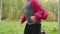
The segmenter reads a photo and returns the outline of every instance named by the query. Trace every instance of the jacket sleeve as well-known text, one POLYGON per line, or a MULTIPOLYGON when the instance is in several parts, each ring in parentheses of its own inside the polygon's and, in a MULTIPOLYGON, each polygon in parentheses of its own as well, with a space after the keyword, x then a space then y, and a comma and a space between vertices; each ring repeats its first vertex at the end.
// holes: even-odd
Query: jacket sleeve
POLYGON ((20 20, 22 23, 26 21, 26 16, 24 14, 24 8, 22 11, 22 15, 20 19, 22 20, 20 20))
POLYGON ((42 19, 45 20, 47 19, 48 15, 48 13, 44 7, 44 9, 42 13, 42 19))
POLYGON ((20 18, 22 23, 26 21, 26 17, 24 16, 23 16, 20 18))
POLYGON ((32 0, 31 3, 32 7, 34 11, 34 15, 36 19, 37 20, 41 19, 42 16, 41 13, 43 9, 41 6, 41 4, 36 0, 32 0), (33 2, 32 3, 32 1, 33 1, 33 2))
POLYGON ((34 15, 36 19, 37 20, 42 19, 46 19, 48 15, 46 12, 46 11, 43 7, 41 3, 37 0, 32 0, 31 3, 31 5, 34 11, 34 15), (42 12, 44 12, 43 16, 42 17, 42 12), (44 14, 45 14, 45 15, 44 16, 44 14))

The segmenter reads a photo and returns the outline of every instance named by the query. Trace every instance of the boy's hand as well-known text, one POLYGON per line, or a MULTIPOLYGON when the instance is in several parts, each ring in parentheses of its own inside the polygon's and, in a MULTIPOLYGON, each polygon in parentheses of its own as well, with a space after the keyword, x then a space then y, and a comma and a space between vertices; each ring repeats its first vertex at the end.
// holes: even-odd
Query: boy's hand
POLYGON ((21 19, 20 18, 19 23, 22 24, 24 23, 20 21, 23 19, 21 19))
POLYGON ((35 23, 37 20, 36 21, 35 16, 31 16, 30 19, 35 23))

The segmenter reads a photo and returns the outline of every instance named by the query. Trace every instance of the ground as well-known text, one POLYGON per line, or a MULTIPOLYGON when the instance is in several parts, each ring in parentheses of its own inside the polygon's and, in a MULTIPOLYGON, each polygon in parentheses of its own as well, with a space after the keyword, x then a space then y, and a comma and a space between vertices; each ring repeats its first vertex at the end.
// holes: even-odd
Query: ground
MULTIPOLYGON (((23 34, 24 31, 23 31, 26 23, 22 24, 21 24, 18 22, 0 22, 0 34, 23 34)), ((58 22, 42 22, 42 27, 46 32, 48 34, 58 34, 58 22)))

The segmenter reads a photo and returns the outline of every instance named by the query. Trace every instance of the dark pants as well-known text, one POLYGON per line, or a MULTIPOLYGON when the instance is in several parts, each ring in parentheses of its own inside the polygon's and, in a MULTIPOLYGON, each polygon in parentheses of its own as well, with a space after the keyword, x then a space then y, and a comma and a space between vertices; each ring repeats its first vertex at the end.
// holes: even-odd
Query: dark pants
POLYGON ((36 24, 30 25, 26 24, 24 32, 24 34, 41 34, 41 24, 36 24))

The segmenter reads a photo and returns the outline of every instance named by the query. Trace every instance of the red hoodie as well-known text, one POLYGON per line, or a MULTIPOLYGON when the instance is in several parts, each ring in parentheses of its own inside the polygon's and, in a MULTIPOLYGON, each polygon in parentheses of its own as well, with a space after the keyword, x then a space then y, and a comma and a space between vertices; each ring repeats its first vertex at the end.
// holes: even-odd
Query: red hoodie
MULTIPOLYGON (((34 11, 34 15, 36 19, 36 20, 43 19, 43 20, 47 19, 48 15, 48 14, 45 8, 40 4, 38 0, 30 0, 30 3, 34 11)), ((26 19, 25 15, 24 17, 23 15, 22 18, 21 22, 24 22, 26 19)))

